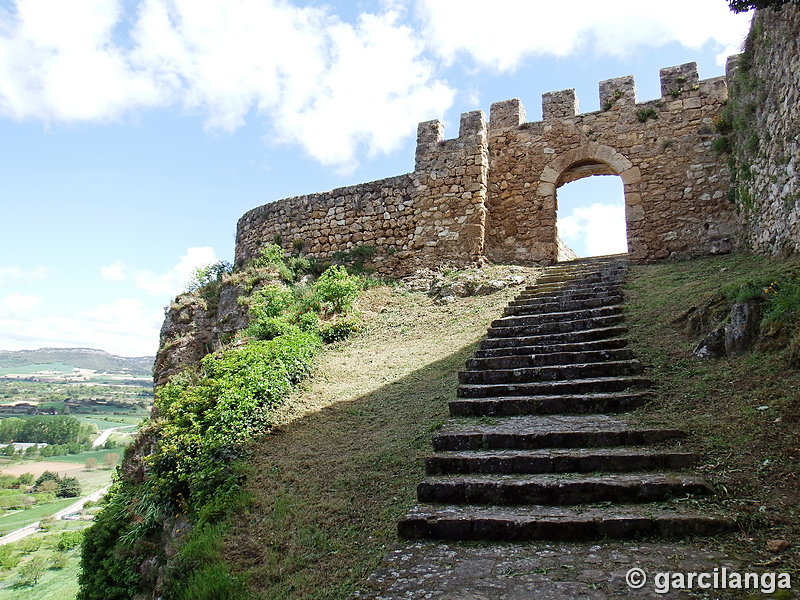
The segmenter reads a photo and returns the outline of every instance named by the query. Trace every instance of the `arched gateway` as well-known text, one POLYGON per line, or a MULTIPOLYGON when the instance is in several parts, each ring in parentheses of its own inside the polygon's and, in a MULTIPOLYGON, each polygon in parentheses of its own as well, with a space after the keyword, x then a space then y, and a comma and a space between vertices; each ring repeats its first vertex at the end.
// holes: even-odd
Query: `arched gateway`
POLYGON ((738 223, 727 195, 729 176, 724 158, 712 152, 713 124, 728 96, 725 76, 699 81, 695 62, 660 70, 662 98, 638 104, 633 76, 600 82, 600 110, 580 114, 574 89, 543 94, 543 120, 526 123, 524 107, 518 98, 492 104, 488 124, 482 111, 463 113, 458 138, 445 140, 442 122, 431 121, 419 124, 414 172, 393 178, 270 203, 246 213, 238 223, 236 256, 239 263, 256 254, 260 246, 280 238, 288 250, 300 240, 307 253, 323 258, 364 244, 374 248, 373 263, 380 272, 402 275, 420 266, 465 265, 481 258, 502 262, 550 264, 557 259, 556 190, 562 184, 590 175, 615 174, 624 184, 628 245, 632 259, 643 263, 675 255, 701 255, 731 251, 738 223))

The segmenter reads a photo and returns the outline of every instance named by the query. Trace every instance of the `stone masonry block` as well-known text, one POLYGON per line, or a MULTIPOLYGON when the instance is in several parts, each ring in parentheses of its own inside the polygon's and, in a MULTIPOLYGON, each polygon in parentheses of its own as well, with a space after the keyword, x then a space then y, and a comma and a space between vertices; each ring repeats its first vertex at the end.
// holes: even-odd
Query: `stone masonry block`
POLYGON ((635 80, 633 75, 601 81, 599 87, 600 105, 602 110, 610 110, 615 106, 632 105, 636 103, 636 93, 635 80))
POLYGON ((578 102, 574 88, 553 92, 549 92, 542 95, 542 111, 544 120, 551 120, 575 117, 578 113, 578 102))
POLYGON ((519 98, 513 98, 508 100, 492 103, 490 111, 490 122, 489 124, 491 129, 499 129, 511 127, 518 127, 525 122, 526 116, 525 109, 519 98))
POLYGON ((699 77, 697 67, 697 63, 692 62, 677 66, 664 68, 660 70, 661 91, 662 97, 686 91, 697 89, 699 85, 699 77))
POLYGON ((462 138, 470 136, 485 134, 486 130, 486 120, 485 115, 482 110, 478 110, 467 112, 461 114, 460 121, 459 137, 462 138))

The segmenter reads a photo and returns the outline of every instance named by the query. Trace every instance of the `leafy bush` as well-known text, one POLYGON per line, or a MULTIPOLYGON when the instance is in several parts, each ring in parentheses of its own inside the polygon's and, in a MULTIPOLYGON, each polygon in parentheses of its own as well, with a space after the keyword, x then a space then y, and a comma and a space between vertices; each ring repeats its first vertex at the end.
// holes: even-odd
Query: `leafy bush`
POLYGON ((65 498, 78 497, 81 493, 81 486, 79 480, 75 477, 64 477, 58 483, 58 488, 55 494, 59 497, 65 498))
POLYGON ((348 274, 347 270, 342 265, 334 265, 329 268, 319 277, 314 286, 315 293, 325 311, 333 313, 342 313, 348 310, 357 296, 360 288, 359 282, 357 278, 348 274))
POLYGON ((319 334, 324 343, 332 343, 343 340, 357 331, 359 323, 356 315, 348 315, 348 316, 332 320, 325 323, 319 327, 319 334))
POLYGON ((66 531, 61 534, 58 539, 55 546, 56 549, 61 552, 66 552, 76 547, 81 544, 83 537, 83 531, 66 531))
POLYGON ((262 319, 253 320, 245 331, 245 335, 261 340, 271 340, 282 335, 290 335, 301 331, 298 326, 288 322, 285 317, 281 317, 275 316, 262 319))
POLYGON ((781 281, 777 281, 764 288, 764 292, 767 302, 766 310, 764 312, 764 319, 768 321, 779 322, 789 322, 796 318, 797 314, 800 313, 800 277, 794 277, 781 281))
POLYGON ((250 311, 255 319, 262 319, 279 316, 291 306, 294 302, 294 297, 291 290, 287 287, 282 285, 267 285, 255 291, 250 298, 250 311))

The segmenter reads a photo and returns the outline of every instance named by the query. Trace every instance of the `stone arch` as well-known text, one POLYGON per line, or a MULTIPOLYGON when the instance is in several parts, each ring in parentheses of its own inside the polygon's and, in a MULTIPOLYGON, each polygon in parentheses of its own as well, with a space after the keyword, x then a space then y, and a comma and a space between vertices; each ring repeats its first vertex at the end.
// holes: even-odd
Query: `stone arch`
POLYGON ((645 250, 645 245, 639 230, 638 223, 644 219, 640 190, 641 172, 626 156, 609 146, 597 143, 590 143, 561 154, 552 160, 543 170, 539 179, 537 194, 543 205, 551 207, 554 213, 556 209, 556 189, 567 183, 593 175, 618 175, 622 179, 624 191, 626 222, 626 231, 629 254, 634 258, 638 258, 645 250))

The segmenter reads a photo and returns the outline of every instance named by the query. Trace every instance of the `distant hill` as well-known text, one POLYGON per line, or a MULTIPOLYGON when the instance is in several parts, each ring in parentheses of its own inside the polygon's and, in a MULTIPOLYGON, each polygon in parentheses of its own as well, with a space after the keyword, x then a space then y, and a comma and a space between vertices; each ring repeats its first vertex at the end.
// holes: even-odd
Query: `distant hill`
POLYGON ((128 372, 133 376, 150 377, 155 357, 151 356, 139 357, 124 357, 110 354, 102 350, 87 348, 43 348, 36 350, 4 351, 0 349, 0 367, 13 367, 34 364, 44 364, 60 362, 77 368, 97 370, 103 372, 128 372))

